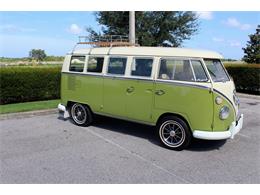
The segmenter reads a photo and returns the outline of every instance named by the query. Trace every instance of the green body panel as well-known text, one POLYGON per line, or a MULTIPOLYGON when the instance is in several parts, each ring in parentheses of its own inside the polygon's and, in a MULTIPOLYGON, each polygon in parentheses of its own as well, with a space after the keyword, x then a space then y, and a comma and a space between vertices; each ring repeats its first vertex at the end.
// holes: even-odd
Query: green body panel
POLYGON ((84 74, 78 74, 62 73, 61 86, 61 100, 63 105, 67 105, 67 101, 79 102, 89 105, 93 112, 117 117, 135 121, 143 123, 142 122, 154 125, 162 114, 169 113, 179 114, 189 123, 191 130, 220 131, 225 131, 231 124, 234 120, 234 110, 229 102, 225 98, 222 105, 216 105, 214 100, 217 95, 211 92, 208 88, 204 88, 193 86, 182 85, 166 82, 164 83, 151 80, 144 80, 108 77, 97 76, 84 74), (228 105, 230 109, 231 113, 227 120, 219 120, 219 110, 224 105, 228 105), (154 95, 159 90, 163 90, 165 94, 159 95, 154 95))
POLYGON ((103 108, 103 112, 114 115, 124 117, 126 117, 125 104, 127 80, 118 78, 110 77, 104 77, 104 91, 103 108))
POLYGON ((77 74, 70 74, 62 73, 61 88, 61 96, 62 102, 65 106, 67 103, 67 101, 79 102, 88 104, 94 112, 95 111, 99 111, 103 101, 103 78, 101 77, 77 74))
POLYGON ((155 90, 163 90, 165 94, 161 95, 155 95, 155 101, 153 113, 153 118, 155 122, 161 114, 169 112, 170 113, 175 113, 180 115, 184 117, 188 122, 192 130, 199 130, 212 131, 212 126, 211 128, 213 117, 213 108, 212 93, 208 90, 210 89, 187 86, 178 85, 170 83, 156 83, 155 90))
POLYGON ((131 90, 130 91, 126 93, 126 111, 127 115, 129 118, 141 121, 151 122, 151 118, 153 102, 153 89, 154 85, 153 81, 133 80, 128 80, 127 83, 127 88, 131 90))
POLYGON ((228 130, 228 129, 233 121, 235 121, 235 111, 231 103, 224 97, 216 93, 214 93, 214 101, 216 97, 221 96, 223 99, 223 103, 220 105, 214 104, 214 113, 213 126, 213 130, 216 131, 223 131, 228 130), (229 108, 230 112, 230 114, 228 118, 224 120, 221 120, 219 117, 219 113, 221 109, 223 106, 227 106, 229 108))

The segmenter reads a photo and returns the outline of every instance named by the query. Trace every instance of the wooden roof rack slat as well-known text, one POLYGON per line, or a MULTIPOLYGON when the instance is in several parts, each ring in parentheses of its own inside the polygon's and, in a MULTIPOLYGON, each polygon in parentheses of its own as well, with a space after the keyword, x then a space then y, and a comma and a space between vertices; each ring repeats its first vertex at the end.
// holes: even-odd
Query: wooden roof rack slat
POLYGON ((127 47, 132 46, 140 46, 137 44, 131 44, 129 41, 129 40, 128 36, 122 35, 106 35, 102 36, 79 36, 79 40, 74 47, 72 52, 75 50, 78 45, 90 45, 94 47, 114 47, 123 46, 127 47))

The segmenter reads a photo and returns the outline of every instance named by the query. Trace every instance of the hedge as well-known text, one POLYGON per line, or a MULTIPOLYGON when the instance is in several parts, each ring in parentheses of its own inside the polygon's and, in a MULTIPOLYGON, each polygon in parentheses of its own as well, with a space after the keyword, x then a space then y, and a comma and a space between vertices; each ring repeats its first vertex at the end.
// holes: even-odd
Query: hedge
MULTIPOLYGON (((0 68, 0 104, 4 104, 20 102, 24 102, 41 100, 58 99, 60 98, 60 71, 61 67, 42 66, 40 67, 4 67, 0 68)), ((226 69, 233 78, 238 92, 242 92, 247 93, 260 95, 260 68, 254 67, 239 67, 231 66, 226 69)))
POLYGON ((56 67, 58 66, 53 67, 47 66, 48 67, 41 66, 43 67, 25 67, 0 67, 0 104, 4 104, 20 102, 24 102, 42 100, 56 99, 60 98, 60 73, 61 67, 56 67))
POLYGON ((230 67, 226 67, 227 70, 230 75, 233 79, 235 83, 237 92, 247 93, 251 94, 260 95, 260 68, 254 67, 238 67, 232 66, 230 67))

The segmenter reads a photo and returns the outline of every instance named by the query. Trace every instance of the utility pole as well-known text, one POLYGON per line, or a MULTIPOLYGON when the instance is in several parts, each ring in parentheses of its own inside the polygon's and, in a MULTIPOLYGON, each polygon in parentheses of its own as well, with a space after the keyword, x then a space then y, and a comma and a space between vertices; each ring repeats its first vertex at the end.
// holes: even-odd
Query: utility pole
POLYGON ((129 11, 129 42, 133 45, 135 45, 135 11, 129 11))

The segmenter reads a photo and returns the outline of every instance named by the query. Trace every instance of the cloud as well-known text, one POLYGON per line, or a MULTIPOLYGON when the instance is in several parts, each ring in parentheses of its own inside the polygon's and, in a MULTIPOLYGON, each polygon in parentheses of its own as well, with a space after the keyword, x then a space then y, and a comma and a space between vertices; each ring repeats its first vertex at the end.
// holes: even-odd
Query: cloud
POLYGON ((224 39, 222 38, 214 37, 211 39, 215 42, 224 42, 224 39))
POLYGON ((244 24, 240 23, 236 18, 230 17, 232 18, 229 18, 225 21, 224 22, 227 26, 241 29, 242 30, 247 30, 251 28, 251 25, 249 24, 244 23, 246 24, 244 24))
POLYGON ((83 31, 81 27, 80 27, 76 24, 71 24, 71 25, 68 30, 68 32, 72 33, 73 34, 79 34, 83 31))
POLYGON ((207 11, 200 11, 196 12, 197 14, 197 15, 200 19, 209 20, 213 19, 213 12, 207 11))
POLYGON ((12 33, 27 32, 34 32, 37 30, 33 28, 20 27, 12 24, 6 24, 4 25, 0 25, 0 31, 6 33, 12 33))
POLYGON ((213 42, 216 42, 226 46, 233 47, 241 47, 241 42, 240 42, 236 40, 225 40, 224 38, 214 37, 212 39, 213 42))
POLYGON ((230 40, 229 42, 228 40, 229 46, 234 47, 241 47, 241 42, 233 40, 230 40))
POLYGON ((240 26, 241 30, 247 30, 251 28, 251 25, 249 24, 243 24, 240 26))

